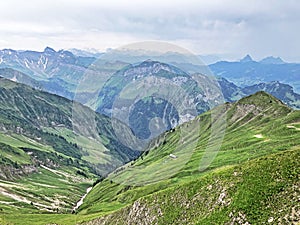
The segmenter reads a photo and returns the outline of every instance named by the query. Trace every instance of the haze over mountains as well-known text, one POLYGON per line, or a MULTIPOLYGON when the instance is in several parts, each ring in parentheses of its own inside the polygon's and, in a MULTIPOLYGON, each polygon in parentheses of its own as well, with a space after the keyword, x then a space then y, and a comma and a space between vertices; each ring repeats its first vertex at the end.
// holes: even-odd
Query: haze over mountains
MULTIPOLYGON (((102 78, 109 76, 126 65, 131 62, 115 62, 114 64, 105 66, 101 65, 101 57, 98 61, 95 55, 89 56, 79 56, 75 55, 69 51, 61 50, 57 51, 48 47, 43 52, 27 51, 18 51, 7 49, 0 51, 0 69, 0 75, 9 79, 19 82, 24 83, 37 88, 72 99, 77 95, 76 100, 84 104, 91 105, 88 99, 100 88, 94 87, 96 82, 101 87, 102 78), (99 79, 83 90, 75 90, 83 77, 87 76, 89 73, 88 77, 97 77, 99 79)), ((217 77, 222 77, 232 82, 240 88, 247 88, 247 93, 242 93, 241 97, 256 92, 258 89, 253 86, 254 84, 267 83, 266 85, 274 90, 276 89, 275 85, 287 84, 291 86, 287 89, 289 92, 285 98, 291 98, 288 100, 282 99, 283 94, 279 95, 274 94, 292 107, 299 107, 299 98, 293 91, 300 91, 299 75, 300 68, 300 64, 290 63, 286 63, 279 58, 268 57, 258 62, 252 60, 251 56, 247 55, 239 62, 229 62, 221 61, 208 66, 217 77), (280 84, 275 84, 274 81, 279 81, 280 84), (251 87, 253 87, 253 91, 251 92, 251 87)), ((171 62, 175 60, 178 55, 169 55, 161 58, 171 62)), ((238 99, 231 96, 226 95, 226 89, 224 96, 226 100, 230 101, 238 99)), ((188 63, 185 67, 194 67, 196 66, 188 63)), ((141 59, 145 58, 144 55, 141 59)))
POLYGON ((0 4, 0 225, 261 225, 300 225, 300 30, 300 2, 295 0, 236 1, 230 0, 154 0, 148 1, 46 0, 40 1, 2 0, 0 4))
POLYGON ((294 88, 296 92, 300 90, 299 75, 299 64, 295 63, 285 63, 279 58, 269 57, 262 60, 258 62, 255 61, 248 55, 239 62, 230 62, 222 61, 209 65, 210 68, 216 76, 221 76, 233 82, 237 85, 242 86, 246 86, 255 84, 265 82, 279 81, 290 85, 294 88))

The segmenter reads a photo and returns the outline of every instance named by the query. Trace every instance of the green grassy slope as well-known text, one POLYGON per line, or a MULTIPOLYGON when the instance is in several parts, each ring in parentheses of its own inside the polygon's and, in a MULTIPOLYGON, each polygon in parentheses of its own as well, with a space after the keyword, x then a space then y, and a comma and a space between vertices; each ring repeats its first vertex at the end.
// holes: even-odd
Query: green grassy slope
POLYGON ((136 153, 132 151, 120 143, 118 141, 114 134, 112 126, 109 118, 95 113, 88 108, 61 97, 33 89, 25 85, 19 84, 0 77, 0 133, 10 136, 17 134, 32 140, 41 144, 51 146, 55 151, 72 158, 81 159, 91 163, 104 173, 112 169, 114 165, 120 165, 135 157, 136 153), (91 127, 84 127, 86 125, 91 127))
MULTIPOLYGON (((196 139, 197 143, 196 147, 191 154, 183 151, 178 153, 176 159, 171 159, 170 154, 174 153, 176 148, 183 148, 188 147, 188 143, 180 142, 179 139, 181 127, 177 127, 174 131, 170 131, 155 140, 146 152, 140 158, 118 170, 118 172, 113 173, 95 187, 86 198, 79 214, 84 215, 98 213, 98 216, 108 214, 129 205, 127 209, 132 209, 130 205, 139 199, 166 191, 170 188, 180 189, 184 187, 188 187, 189 182, 195 183, 204 176, 213 176, 210 172, 216 173, 224 168, 234 165, 239 165, 250 160, 279 152, 300 147, 300 134, 297 127, 300 122, 300 112, 290 109, 274 97, 263 92, 259 92, 234 103, 225 105, 203 114, 195 119, 200 121, 199 128, 196 133, 191 132, 189 138, 186 142, 190 140, 196 139), (211 127, 213 127, 211 120, 214 113, 218 113, 226 116, 226 130, 222 144, 215 158, 204 170, 200 170, 202 160, 210 146, 209 138, 212 132, 211 127), (160 174, 165 172, 162 167, 156 167, 163 162, 170 162, 170 169, 180 165, 179 170, 174 170, 175 172, 171 177, 159 177, 160 174), (187 156, 191 158, 183 164, 181 164, 181 159, 187 156), (160 143, 157 147, 153 143, 160 143)), ((188 126, 194 129, 192 124, 197 124, 195 120, 180 126, 188 126)), ((169 211, 165 215, 166 220, 162 219, 160 224, 167 224, 169 211)), ((220 123, 222 116, 218 116, 214 123, 220 123)), ((165 201, 172 202, 172 196, 169 196, 165 201)), ((133 205, 137 211, 139 207, 133 205)), ((115 215, 121 216, 117 212, 115 215)), ((165 207, 169 207, 167 203, 165 207)))
POLYGON ((121 165, 135 157, 135 153, 118 142, 113 132, 109 118, 95 113, 90 109, 77 103, 74 112, 74 103, 61 97, 33 89, 25 85, 16 83, 0 77, 0 218, 7 216, 14 218, 15 214, 42 213, 70 213, 77 202, 98 177, 112 170, 117 165, 121 165), (92 137, 89 127, 85 127, 85 123, 73 127, 74 113, 80 114, 92 120, 97 137, 92 137))
POLYGON ((296 224, 300 222, 300 207, 299 202, 300 190, 299 186, 300 162, 300 148, 273 154, 249 161, 236 166, 232 166, 214 171, 190 182, 186 182, 175 186, 138 199, 133 204, 100 219, 97 219, 86 224, 185 224, 292 224, 296 224))

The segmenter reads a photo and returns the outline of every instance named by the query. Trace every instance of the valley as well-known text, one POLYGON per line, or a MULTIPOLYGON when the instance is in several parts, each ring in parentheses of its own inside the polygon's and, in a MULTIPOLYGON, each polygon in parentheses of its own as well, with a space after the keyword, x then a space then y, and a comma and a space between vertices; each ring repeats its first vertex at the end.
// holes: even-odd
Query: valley
MULTIPOLYGON (((72 85, 67 84, 69 77, 57 82, 67 86, 41 85, 54 80, 46 76, 51 74, 44 64, 27 64, 5 64, 0 72, 5 78, 0 78, 0 169, 0 224, 139 224, 210 224, 216 221, 231 224, 275 221, 286 224, 300 221, 299 205, 297 201, 300 192, 299 185, 300 116, 299 107, 300 97, 290 85, 275 81, 240 87, 220 76, 214 81, 207 76, 195 73, 191 76, 176 66, 150 60, 133 64, 122 62, 107 65, 101 73, 112 77, 101 86, 102 90, 97 94, 94 84, 90 86, 86 83, 78 90, 86 90, 83 86, 89 86, 91 92, 87 91, 82 99, 86 106, 76 101, 74 89, 70 88, 85 75, 77 70, 80 65, 95 71, 104 64, 91 64, 92 58, 78 57, 69 52, 46 49, 43 53, 29 52, 20 54, 16 52, 11 53, 24 57, 32 54, 41 59, 49 55, 54 58, 53 67, 61 65, 57 62, 64 54, 63 69, 67 65, 74 65, 68 69, 76 70, 78 80, 74 79, 72 85), (165 96, 141 97, 133 109, 128 101, 137 94, 126 90, 124 102, 117 102, 123 87, 133 82, 136 91, 146 89, 139 83, 134 83, 138 79, 147 79, 149 75, 165 81, 168 86, 165 96), (175 84, 190 96, 183 105, 190 104, 197 114, 190 116, 191 111, 179 108, 170 96, 181 97, 180 92, 174 92, 175 84), (130 112, 128 122, 110 119, 112 109, 118 112, 130 112), (159 117, 167 125, 157 129, 153 121, 159 117), (221 92, 207 92, 208 84, 217 86, 221 92), (125 133, 132 133, 146 142, 137 142, 125 133), (16 70, 21 65, 28 69, 16 70), (120 130, 126 138, 122 141, 120 130), (96 98, 88 99, 96 93, 96 98)), ((154 92, 149 81, 147 91, 154 92)), ((88 83, 97 83, 94 79, 88 83)))
MULTIPOLYGON (((15 207, 23 207, 17 204, 29 205, 23 201, 46 198, 35 189, 35 195, 33 196, 26 192, 26 190, 38 187, 51 187, 57 193, 57 186, 65 190, 65 186, 72 190, 72 197, 77 196, 77 202, 91 184, 90 180, 67 175, 66 172, 55 172, 44 166, 39 169, 41 173, 33 174, 24 179, 3 182, 1 188, 21 190, 25 193, 21 195, 20 191, 15 193, 21 196, 31 196, 29 199, 12 202, 11 196, 3 195, 1 202, 11 202, 3 204, 2 220, 20 225, 20 221, 28 221, 27 224, 47 224, 47 223, 78 224, 84 222, 87 224, 118 224, 146 223, 146 224, 158 223, 158 224, 182 224, 184 221, 211 223, 213 221, 253 223, 253 221, 267 222, 268 220, 281 221, 283 223, 299 221, 299 206, 296 199, 300 192, 298 181, 299 181, 299 170, 300 134, 297 128, 300 121, 300 112, 284 105, 283 103, 265 92, 259 92, 234 103, 228 103, 200 115, 190 122, 185 123, 152 141, 148 149, 137 159, 120 168, 103 179, 88 194, 74 215, 62 211, 58 214, 45 211, 42 215, 40 210, 24 207, 24 211, 16 217, 10 213, 17 209, 15 207), (209 138, 211 133, 212 115, 216 112, 226 115, 226 130, 220 148, 211 160, 211 164, 203 167, 203 158, 209 154, 209 138), (176 149, 184 149, 189 146, 188 143, 180 142, 181 126, 188 126, 198 132, 192 132, 186 141, 198 139, 196 147, 192 152, 186 151, 178 152, 176 149), (68 180, 68 183, 58 184, 57 180, 68 180), (74 196, 74 190, 82 193, 74 196), (201 128, 198 131, 193 124, 195 124, 201 128), (34 177, 39 177, 40 181, 37 181, 34 177), (260 193, 266 192, 268 195, 262 195, 260 193)), ((63 198, 59 199, 59 194, 55 195, 57 199, 53 203, 65 204, 63 198)), ((33 207, 42 207, 42 202, 33 207)), ((73 207, 76 203, 75 198, 73 200, 73 207)), ((218 124, 218 119, 212 122, 218 124)), ((68 193, 61 194, 62 197, 68 193)))

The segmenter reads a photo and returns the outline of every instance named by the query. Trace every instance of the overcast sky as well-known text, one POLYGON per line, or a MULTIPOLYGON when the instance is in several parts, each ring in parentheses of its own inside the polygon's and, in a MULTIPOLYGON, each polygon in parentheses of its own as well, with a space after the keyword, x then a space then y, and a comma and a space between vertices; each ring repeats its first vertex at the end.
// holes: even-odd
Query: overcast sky
POLYGON ((229 59, 239 58, 248 53, 252 55, 257 60, 270 55, 279 56, 288 61, 300 61, 300 1, 296 0, 187 0, 180 1, 174 0, 153 0, 143 1, 139 0, 123 1, 111 0, 107 1, 91 0, 11 0, 0 2, 0 48, 43 50, 47 45, 56 49, 80 48, 84 49, 91 48, 104 51, 108 48, 114 48, 137 41, 155 40, 166 41, 178 45, 198 54, 217 54, 229 59))

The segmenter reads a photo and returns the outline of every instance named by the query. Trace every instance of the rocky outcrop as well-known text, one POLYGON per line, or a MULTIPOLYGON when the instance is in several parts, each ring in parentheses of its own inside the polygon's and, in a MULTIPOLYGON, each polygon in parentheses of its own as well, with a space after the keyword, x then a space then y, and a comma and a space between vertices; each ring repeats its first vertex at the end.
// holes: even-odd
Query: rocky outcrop
POLYGON ((14 167, 10 165, 1 165, 0 168, 0 178, 3 179, 8 180, 12 180, 19 177, 33 173, 38 172, 38 168, 36 166, 32 165, 23 165, 15 167, 14 167))

